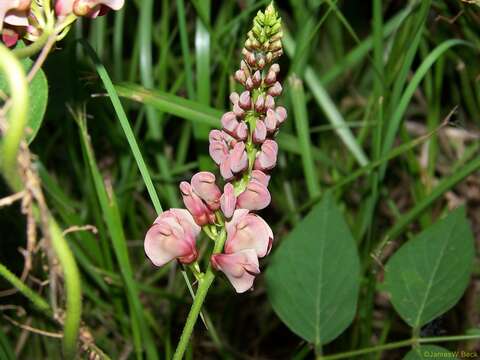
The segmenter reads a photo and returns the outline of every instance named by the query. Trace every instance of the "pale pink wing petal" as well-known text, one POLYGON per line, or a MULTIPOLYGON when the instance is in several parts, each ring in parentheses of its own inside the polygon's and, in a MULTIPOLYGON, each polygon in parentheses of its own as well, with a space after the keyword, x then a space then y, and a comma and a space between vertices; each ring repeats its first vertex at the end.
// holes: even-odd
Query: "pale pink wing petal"
POLYGON ((189 254, 191 250, 186 242, 180 241, 171 234, 167 235, 168 232, 165 231, 164 225, 158 224, 154 224, 148 231, 145 237, 144 246, 145 252, 154 265, 158 266, 162 266, 174 259, 178 257, 185 256, 189 254))
POLYGON ((234 212, 236 205, 236 198, 233 185, 231 183, 227 183, 224 187, 224 191, 220 199, 221 209, 223 213, 226 218, 231 218, 234 212))
POLYGON ((211 257, 212 264, 215 268, 225 273, 230 282, 235 289, 237 293, 242 293, 252 288, 256 274, 260 272, 257 258, 254 251, 251 248, 234 254, 216 254, 211 257))
POLYGON ((271 197, 267 187, 263 184, 255 180, 251 180, 247 186, 246 190, 239 195, 237 201, 238 207, 251 210, 253 211, 265 209, 269 205, 271 201, 271 197))

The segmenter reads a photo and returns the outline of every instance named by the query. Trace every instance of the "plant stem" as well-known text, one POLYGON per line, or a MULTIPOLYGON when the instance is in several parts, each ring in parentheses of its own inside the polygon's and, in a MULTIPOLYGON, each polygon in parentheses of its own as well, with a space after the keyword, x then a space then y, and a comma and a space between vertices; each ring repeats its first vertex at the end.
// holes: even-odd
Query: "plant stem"
POLYGON ((316 360, 328 360, 347 359, 358 356, 370 353, 410 346, 417 344, 424 344, 457 341, 475 339, 480 339, 480 334, 472 334, 470 335, 463 335, 447 336, 439 337, 417 338, 413 338, 396 342, 389 343, 372 347, 330 355, 324 356, 318 356, 316 360))
MULTIPOLYGON (((172 360, 180 360, 182 359, 187 347, 195 325, 202 308, 203 303, 210 287, 215 279, 215 273, 210 263, 206 272, 199 284, 196 295, 189 313, 177 347, 172 360)), ((226 238, 226 232, 224 227, 220 233, 217 239, 214 247, 213 254, 220 253, 223 249, 226 238)))

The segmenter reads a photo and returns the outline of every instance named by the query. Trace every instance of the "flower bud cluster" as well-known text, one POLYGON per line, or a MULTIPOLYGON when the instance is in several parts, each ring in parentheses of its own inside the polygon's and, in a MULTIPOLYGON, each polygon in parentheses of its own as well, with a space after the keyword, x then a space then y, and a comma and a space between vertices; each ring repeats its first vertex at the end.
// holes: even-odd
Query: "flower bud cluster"
POLYGON ((173 209, 159 216, 148 232, 145 241, 145 251, 154 264, 160 266, 174 259, 188 265, 196 260, 197 249, 191 248, 190 257, 183 252, 192 244, 189 235, 201 227, 207 235, 216 242, 222 241, 223 252, 215 252, 211 257, 211 266, 225 274, 237 292, 243 292, 252 288, 255 277, 260 271, 258 259, 270 253, 274 237, 271 228, 256 212, 265 208, 270 204, 271 198, 268 188, 270 177, 269 172, 277 165, 278 145, 274 139, 281 124, 287 119, 287 110, 275 103, 282 92, 282 86, 278 79, 280 65, 272 62, 282 54, 281 34, 281 21, 272 4, 265 11, 257 14, 243 51, 243 58, 234 76, 244 90, 230 94, 232 108, 220 118, 221 130, 212 130, 209 135, 209 154, 218 166, 220 174, 224 181, 223 191, 217 184, 215 174, 208 172, 200 172, 194 175, 190 182, 181 182, 180 189, 184 203, 190 217, 188 221, 172 221, 171 211, 179 213, 180 209, 173 209), (158 226, 158 222, 170 223, 170 232, 158 226), (192 226, 189 232, 182 226, 192 226), (221 239, 221 233, 226 233, 226 239, 221 239), (187 238, 179 241, 183 233, 187 238), (163 256, 158 256, 160 250, 163 256))
POLYGON ((22 38, 29 41, 36 41, 48 27, 49 32, 55 31, 58 40, 65 36, 77 16, 85 16, 93 18, 107 13, 110 9, 117 10, 121 9, 124 4, 124 0, 44 0, 40 1, 30 0, 0 0, 0 30, 2 42, 9 47, 13 46, 22 38))

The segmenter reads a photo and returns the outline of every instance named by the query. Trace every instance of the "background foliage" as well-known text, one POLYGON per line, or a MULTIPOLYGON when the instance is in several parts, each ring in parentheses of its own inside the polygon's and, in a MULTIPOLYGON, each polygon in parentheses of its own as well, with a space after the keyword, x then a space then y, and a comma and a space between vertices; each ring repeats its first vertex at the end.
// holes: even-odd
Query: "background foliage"
MULTIPOLYGON (((479 239, 480 209, 479 147, 480 69, 478 62, 480 7, 455 0, 381 1, 290 0, 276 3, 284 22, 286 55, 281 61, 284 90, 282 101, 291 114, 279 137, 281 153, 272 181, 273 206, 262 213, 277 234, 273 256, 262 263, 267 275, 258 277, 254 291, 239 297, 222 278, 209 294, 203 316, 206 326, 199 322, 187 356, 191 358, 232 358, 299 359, 345 352, 373 347, 367 358, 422 358, 420 348, 407 353, 420 335, 425 343, 438 342, 430 337, 447 336, 440 346, 449 349, 478 350, 478 263, 474 248, 479 239)), ((81 271, 83 335, 91 337, 96 345, 112 358, 170 358, 191 302, 189 291, 176 263, 159 270, 152 267, 143 254, 143 234, 161 208, 182 206, 177 184, 198 169, 214 170, 208 155, 208 130, 217 126, 227 103, 245 34, 256 11, 266 5, 267 1, 129 1, 123 10, 93 21, 79 20, 68 38, 52 53, 44 69, 49 86, 40 72, 32 85, 32 104, 29 120, 31 143, 49 207, 64 228, 72 230, 66 237, 81 271), (86 38, 94 51, 77 41, 86 38), (41 119, 48 95, 49 100, 43 123, 41 119)), ((59 327, 18 293, 1 292, 0 358, 59 359, 60 339, 23 330, 19 323, 58 335, 59 327)), ((25 246, 25 223, 18 204, 0 209, 1 242, 0 263, 20 275, 24 260, 18 249, 25 246)), ((37 252, 27 285, 46 299, 53 301, 45 257, 37 252)), ((54 284, 59 295, 64 291, 62 282, 54 284)), ((430 351, 439 351, 439 346, 421 345, 430 351)), ((1 195, 10 194, 4 184, 1 195)), ((83 359, 91 349, 79 354, 83 359)), ((10 285, 0 282, 2 290, 10 285)))

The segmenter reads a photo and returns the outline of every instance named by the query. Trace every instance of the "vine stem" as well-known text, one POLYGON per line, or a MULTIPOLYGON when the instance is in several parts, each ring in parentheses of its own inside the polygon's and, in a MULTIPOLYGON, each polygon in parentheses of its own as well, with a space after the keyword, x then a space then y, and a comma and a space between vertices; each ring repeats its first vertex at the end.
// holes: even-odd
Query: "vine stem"
POLYGON ((447 342, 466 340, 478 339, 480 338, 480 334, 472 334, 470 335, 461 335, 449 336, 435 337, 415 338, 415 337, 405 340, 385 344, 372 347, 330 355, 323 356, 319 356, 315 359, 320 360, 328 360, 347 359, 365 354, 377 352, 415 345, 418 344, 425 344, 447 342))
MULTIPOLYGON (((205 274, 201 280, 200 278, 198 289, 189 313, 172 360, 181 360, 186 350, 194 328, 202 308, 205 299, 210 287, 215 279, 215 273, 210 263, 205 274)), ((225 227, 223 227, 215 243, 213 254, 222 252, 226 237, 225 227)))

